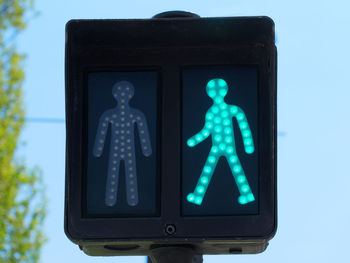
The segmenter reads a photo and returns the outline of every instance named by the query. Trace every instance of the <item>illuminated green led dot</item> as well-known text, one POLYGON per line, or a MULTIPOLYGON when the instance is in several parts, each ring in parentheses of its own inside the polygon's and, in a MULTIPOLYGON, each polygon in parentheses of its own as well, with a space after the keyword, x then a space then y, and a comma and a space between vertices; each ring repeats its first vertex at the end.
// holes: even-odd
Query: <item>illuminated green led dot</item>
POLYGON ((249 202, 256 200, 255 199, 253 194, 251 193, 247 195, 247 198, 249 202))
POLYGON ((220 87, 225 87, 226 86, 226 82, 222 79, 220 79, 219 78, 218 83, 220 87))
POLYGON ((203 184, 207 184, 208 182, 208 177, 203 176, 202 178, 201 176, 201 181, 203 184))
POLYGON ((219 108, 217 106, 213 106, 212 108, 212 112, 216 114, 217 113, 219 112, 219 108))
POLYGON ((208 160, 210 163, 214 163, 216 159, 214 158, 216 157, 210 156, 208 159, 208 160))
POLYGON ((239 113, 237 116, 238 121, 239 120, 243 120, 244 118, 244 114, 243 113, 239 113))
POLYGON ((220 88, 219 93, 221 96, 225 96, 227 92, 225 89, 221 89, 220 88))
POLYGON ((227 143, 231 143, 232 141, 232 137, 231 136, 227 136, 225 139, 225 140, 227 143))
POLYGON ((248 123, 243 121, 243 123, 242 121, 239 125, 241 129, 246 129, 248 127, 248 123))
POLYGON ((219 142, 220 140, 221 142, 222 137, 220 135, 216 135, 218 136, 215 136, 215 140, 219 142))
POLYGON ((220 126, 216 126, 215 129, 216 132, 221 132, 222 131, 222 127, 220 126))
POLYGON ((233 170, 235 171, 233 172, 239 173, 241 170, 241 166, 239 165, 235 165, 233 170))
POLYGON ((227 153, 231 154, 229 153, 233 153, 233 147, 229 147, 226 149, 227 153))
POLYGON ((241 183, 245 182, 246 178, 244 177, 246 176, 240 175, 237 177, 237 181, 240 183, 241 183))
POLYGON ((187 196, 187 200, 190 202, 194 201, 195 197, 195 195, 193 194, 188 194, 187 196))
POLYGON ((216 96, 215 101, 217 104, 221 104, 223 102, 223 98, 221 97, 217 97, 216 96))
POLYGON ((213 146, 211 150, 215 153, 219 152, 218 151, 218 147, 214 146, 213 146))
POLYGON ((201 141, 203 139, 201 135, 197 135, 196 138, 197 141, 201 141))
POLYGON ((195 142, 193 139, 189 139, 187 142, 187 145, 191 147, 194 146, 195 142))
POLYGON ((214 90, 210 90, 208 93, 209 96, 211 97, 215 97, 216 93, 214 90))
POLYGON ((226 126, 230 124, 230 123, 229 119, 225 119, 223 122, 224 125, 226 126))
POLYGON ((238 198, 238 202, 243 205, 244 204, 248 203, 247 202, 247 198, 245 196, 241 196, 238 198))
POLYGON ((244 132, 243 130, 243 137, 250 137, 251 136, 251 132, 249 130, 245 130, 244 132))
POLYGON ((227 108, 227 104, 226 103, 222 103, 220 106, 221 110, 222 108, 223 110, 227 108))
POLYGON ((205 166, 203 170, 205 173, 210 173, 212 169, 210 166, 205 166))
POLYGON ((249 186, 248 185, 244 185, 241 187, 241 191, 245 193, 247 193, 249 190, 249 186))
POLYGON ((232 106, 230 111, 232 112, 230 113, 236 114, 238 111, 238 107, 234 106, 232 106))
POLYGON ((213 126, 214 125, 210 122, 207 122, 206 125, 207 128, 211 129, 213 126))
POLYGON ((202 133, 204 136, 208 136, 209 135, 209 131, 207 130, 203 130, 202 133))
POLYGON ((213 80, 209 81, 207 85, 209 88, 213 88, 215 86, 215 82, 216 81, 213 80))
POLYGON ((201 204, 203 199, 200 197, 196 197, 195 202, 197 204, 201 204))
POLYGON ((203 193, 204 191, 204 187, 202 186, 198 186, 196 189, 197 192, 199 193, 203 193))
POLYGON ((227 111, 223 111, 221 114, 222 117, 225 118, 229 115, 227 111))
POLYGON ((254 151, 254 147, 252 146, 247 146, 246 148, 246 152, 249 154, 253 153, 254 151))
POLYGON ((231 164, 232 163, 236 163, 238 159, 237 156, 231 156, 230 159, 231 164))
POLYGON ((253 139, 244 139, 244 144, 247 146, 251 145, 253 141, 251 140, 253 139))
POLYGON ((224 129, 224 133, 226 134, 230 134, 231 133, 231 129, 228 127, 224 129))
POLYGON ((206 118, 210 120, 214 118, 214 114, 210 112, 208 114, 207 112, 206 118))
POLYGON ((215 117, 214 120, 214 122, 218 124, 219 123, 221 122, 221 118, 219 117, 215 117))
POLYGON ((220 150, 225 150, 226 146, 227 145, 223 143, 219 145, 220 150))

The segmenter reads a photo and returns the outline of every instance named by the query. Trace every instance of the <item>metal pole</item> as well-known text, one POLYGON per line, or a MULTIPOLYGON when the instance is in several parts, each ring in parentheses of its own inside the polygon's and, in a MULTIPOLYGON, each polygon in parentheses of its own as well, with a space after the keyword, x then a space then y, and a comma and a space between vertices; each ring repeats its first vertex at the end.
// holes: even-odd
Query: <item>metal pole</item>
MULTIPOLYGON (((162 247, 154 249, 151 250, 151 254, 148 260, 148 262, 157 263, 191 263, 198 262, 194 260, 197 259, 195 252, 192 248, 182 247, 162 247)), ((199 263, 203 262, 199 261, 199 263)))

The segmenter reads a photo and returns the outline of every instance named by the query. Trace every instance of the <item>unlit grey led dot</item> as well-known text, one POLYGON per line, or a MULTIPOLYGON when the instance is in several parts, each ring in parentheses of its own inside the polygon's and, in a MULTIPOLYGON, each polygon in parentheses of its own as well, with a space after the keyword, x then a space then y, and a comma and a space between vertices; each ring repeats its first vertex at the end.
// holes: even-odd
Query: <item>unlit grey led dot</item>
POLYGON ((144 134, 144 131, 142 130, 139 132, 142 134, 144 134))
POLYGON ((119 148, 117 146, 113 148, 116 150, 119 148))
POLYGON ((121 158, 124 158, 124 155, 122 153, 121 158))
POLYGON ((132 160, 127 161, 131 164, 132 162, 132 160))
POLYGON ((112 117, 115 118, 118 116, 115 114, 113 114, 112 117))
POLYGON ((133 178, 133 174, 129 174, 129 177, 132 178, 133 178))
POLYGON ((112 188, 111 191, 112 192, 116 191, 112 188))
POLYGON ((114 196, 112 195, 111 194, 110 199, 114 199, 114 196))
POLYGON ((134 192, 134 189, 132 188, 129 190, 132 192, 134 192))
POLYGON ((135 197, 135 195, 131 195, 131 198, 134 199, 135 197))
POLYGON ((124 152, 126 150, 123 148, 122 147, 121 152, 124 152))
POLYGON ((115 182, 113 181, 110 183, 113 185, 115 185, 115 182))

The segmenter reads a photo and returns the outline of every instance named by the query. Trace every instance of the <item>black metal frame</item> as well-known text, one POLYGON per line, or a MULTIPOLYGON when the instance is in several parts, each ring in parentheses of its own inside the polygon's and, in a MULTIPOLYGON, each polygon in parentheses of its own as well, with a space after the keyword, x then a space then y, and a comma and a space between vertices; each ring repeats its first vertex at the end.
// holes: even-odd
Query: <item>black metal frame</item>
POLYGON ((266 17, 243 17, 241 18, 198 18, 131 20, 73 20, 68 23, 66 29, 66 123, 67 127, 66 158, 65 232, 72 241, 84 246, 84 242, 99 242, 104 245, 112 242, 133 240, 134 245, 143 240, 161 244, 168 244, 172 242, 190 244, 205 240, 221 241, 240 240, 261 240, 265 242, 273 237, 277 226, 276 169, 276 49, 274 43, 274 25, 272 20, 266 17), (188 217, 181 216, 181 84, 181 69, 190 66, 214 66, 253 65, 258 67, 259 79, 258 95, 259 123, 259 215, 188 217), (122 68, 132 70, 157 68, 161 76, 159 90, 161 110, 159 131, 161 135, 160 150, 160 216, 143 218, 138 217, 122 218, 88 218, 83 215, 83 182, 85 174, 85 153, 87 138, 85 130, 87 120, 86 115, 86 71, 106 69, 110 71, 117 71, 122 68), (173 225, 177 230, 170 236, 165 229, 167 225, 173 225))

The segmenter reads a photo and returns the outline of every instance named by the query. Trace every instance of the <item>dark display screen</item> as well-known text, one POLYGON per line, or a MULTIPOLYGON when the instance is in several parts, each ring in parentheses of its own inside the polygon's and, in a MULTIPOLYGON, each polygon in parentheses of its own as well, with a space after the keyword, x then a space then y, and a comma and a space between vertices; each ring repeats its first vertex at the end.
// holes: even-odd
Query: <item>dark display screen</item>
POLYGON ((205 67, 200 68, 185 68, 182 73, 182 215, 187 216, 205 215, 209 216, 222 215, 237 215, 258 214, 259 203, 258 132, 258 72, 256 67, 205 67))
POLYGON ((159 178, 157 166, 158 154, 157 146, 158 128, 157 118, 158 114, 157 104, 158 94, 158 73, 149 71, 143 72, 103 72, 89 73, 87 82, 88 90, 87 108, 88 106, 87 127, 88 140, 87 151, 87 171, 85 187, 86 207, 86 217, 155 216, 159 214, 159 178))

